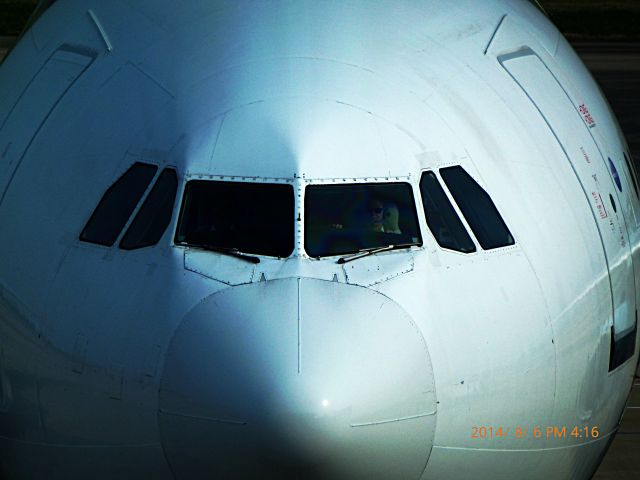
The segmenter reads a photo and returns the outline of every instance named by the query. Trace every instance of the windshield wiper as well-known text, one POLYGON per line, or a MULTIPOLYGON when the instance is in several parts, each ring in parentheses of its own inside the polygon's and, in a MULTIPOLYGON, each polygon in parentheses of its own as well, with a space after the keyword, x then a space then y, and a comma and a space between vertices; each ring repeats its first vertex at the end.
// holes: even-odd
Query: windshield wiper
POLYGON ((361 249, 356 253, 349 256, 341 257, 337 262, 338 264, 342 264, 346 263, 378 253, 402 248, 408 248, 419 244, 413 243, 406 243, 404 244, 394 244, 378 247, 373 248, 361 249))
POLYGON ((179 243, 182 245, 199 248, 209 251, 225 254, 255 264, 260 263, 260 258, 255 256, 246 254, 241 252, 236 248, 224 247, 220 247, 207 244, 195 243, 179 243))

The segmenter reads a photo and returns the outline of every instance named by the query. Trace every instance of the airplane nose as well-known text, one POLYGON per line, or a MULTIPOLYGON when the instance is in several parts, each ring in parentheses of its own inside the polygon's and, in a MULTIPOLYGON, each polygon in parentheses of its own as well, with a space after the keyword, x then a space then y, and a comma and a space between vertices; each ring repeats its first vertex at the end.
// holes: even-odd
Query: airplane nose
POLYGON ((163 448, 176 479, 187 478, 394 478, 419 479, 426 465, 435 431, 436 403, 433 373, 424 338, 408 314, 390 298, 366 288, 312 279, 291 278, 234 287, 207 297, 184 317, 169 346, 160 385, 158 416, 163 448))

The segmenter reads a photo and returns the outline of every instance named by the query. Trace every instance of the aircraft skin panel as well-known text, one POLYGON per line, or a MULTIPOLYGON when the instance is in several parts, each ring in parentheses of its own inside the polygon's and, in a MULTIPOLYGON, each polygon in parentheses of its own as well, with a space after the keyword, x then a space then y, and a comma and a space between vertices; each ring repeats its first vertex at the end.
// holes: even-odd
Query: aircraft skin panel
POLYGON ((101 447, 73 445, 58 445, 10 441, 0 437, 0 447, 3 453, 11 454, 13 461, 11 466, 2 472, 8 478, 45 478, 55 480, 63 480, 67 478, 82 478, 81 475, 75 475, 68 467, 62 468, 56 466, 61 464, 73 465, 73 470, 86 472, 91 471, 96 479, 110 479, 125 475, 135 478, 143 478, 149 475, 160 480, 171 480, 175 477, 170 472, 164 459, 161 445, 135 445, 105 446, 101 447), (114 468, 116 464, 126 465, 126 468, 121 468, 114 472, 114 468), (35 465, 34 458, 40 459, 35 465))
POLYGON ((623 336, 632 325, 638 291, 633 283, 640 243, 638 199, 633 199, 620 150, 627 146, 600 92, 557 31, 532 3, 514 0, 442 2, 213 2, 198 0, 178 9, 168 1, 112 2, 58 0, 42 15, 0 67, 0 82, 9 92, 0 101, 0 153, 21 144, 25 153, 0 205, 0 222, 12 226, 0 235, 0 465, 2 478, 143 478, 237 477, 237 472, 329 478, 590 478, 621 416, 639 353, 610 371, 611 325, 623 336), (292 185, 294 198, 294 253, 286 258, 256 254, 261 263, 175 243, 186 183, 198 180, 292 185), (305 245, 306 192, 309 187, 395 183, 410 184, 422 239, 420 246, 381 252, 341 264, 336 256, 310 258, 305 245), (140 204, 111 247, 80 241, 79 235, 104 193, 137 161, 158 167, 147 194, 165 167, 177 170, 178 185, 171 222, 156 245, 131 251, 118 247, 140 204), (459 166, 491 197, 515 243, 484 251, 466 218, 460 218, 476 249, 472 254, 441 247, 427 225, 420 188, 421 175, 432 171, 458 216, 462 213, 439 170, 459 166), (533 51, 565 90, 560 97, 534 105, 498 60, 523 48, 533 51), (74 45, 96 56, 81 72, 67 91, 45 85, 33 92, 40 70, 62 45, 74 45), (492 425, 506 428, 599 427, 598 438, 573 437, 475 438, 473 428, 492 425), (597 167, 603 202, 616 231, 608 231, 581 187, 592 179, 587 171, 574 172, 571 163, 583 160, 580 145, 597 167), (596 123, 588 131, 577 109, 584 102, 596 123), (624 184, 618 191, 605 157, 611 157, 624 184), (41 114, 26 115, 28 104, 50 113, 43 125, 41 114), (555 139, 544 118, 555 124, 564 129, 555 139), (611 213, 609 191, 619 210, 611 213))
MULTIPOLYGON (((558 353, 557 375, 553 424, 563 418, 580 418, 612 391, 604 389, 598 400, 591 393, 607 375, 609 345, 601 343, 602 325, 611 321, 611 296, 603 248, 593 248, 593 238, 598 239, 598 231, 591 215, 585 217, 583 208, 587 201, 573 199, 585 197, 577 181, 569 182, 562 179, 575 177, 562 151, 535 109, 521 91, 511 89, 512 80, 503 70, 503 76, 492 78, 492 83, 464 93, 455 104, 446 90, 440 98, 431 99, 430 104, 446 118, 451 118, 456 112, 465 122, 457 130, 474 163, 492 166, 479 170, 499 209, 510 221, 509 226, 530 263, 544 296, 544 302, 553 325, 553 343, 558 353), (498 115, 503 115, 509 127, 489 133, 483 126, 483 119, 490 123, 499 121, 498 115), (585 357, 597 363, 603 377, 582 374, 585 357), (491 109, 476 99, 487 98, 487 104, 505 103, 517 116, 491 109), (568 282, 562 277, 568 269, 575 275, 573 282, 568 282), (574 401, 582 390, 580 410, 578 414, 574 401), (479 104, 476 115, 466 113, 474 103, 479 104), (528 131, 531 137, 549 141, 527 142, 528 131), (522 139, 518 146, 509 138, 522 139), (517 199, 505 203, 504 198, 517 199)), ((461 92, 464 79, 450 85, 450 89, 461 92)), ((435 166, 451 164, 440 157, 435 166)), ((624 403, 625 395, 618 396, 617 404, 624 403)))
POLYGON ((12 107, 8 116, 3 123, 4 128, 0 127, 3 132, 0 143, 6 145, 3 153, 2 170, 0 170, 0 205, 24 157, 26 151, 39 131, 45 123, 54 107, 93 61, 90 52, 79 52, 74 49, 61 47, 51 56, 30 82, 17 104, 12 107), (33 123, 36 118, 40 118, 40 123, 33 123), (10 121, 12 129, 5 125, 10 121))
MULTIPOLYGON (((602 314, 596 313, 596 309, 600 309, 610 303, 610 293, 601 288, 593 288, 598 284, 594 284, 585 291, 594 292, 601 291, 590 300, 595 301, 593 307, 585 303, 586 296, 582 294, 567 307, 575 308, 583 304, 585 308, 579 308, 577 318, 584 319, 582 328, 590 328, 597 341, 574 338, 577 329, 566 321, 555 321, 556 343, 559 347, 559 355, 570 361, 558 368, 558 384, 561 388, 557 395, 556 418, 562 418, 575 408, 568 404, 566 399, 574 395, 575 388, 580 395, 575 411, 578 418, 583 419, 591 418, 595 423, 594 416, 598 405, 611 400, 611 391, 620 391, 615 400, 616 408, 623 408, 626 401, 626 388, 620 388, 618 379, 605 374, 610 370, 608 340, 600 335, 605 332, 600 328, 594 331, 597 323, 588 322, 586 318, 606 318, 606 313, 602 314), (584 357, 578 354, 578 345, 585 347, 590 369, 602 372, 597 375, 574 376, 584 361, 584 357)), ((565 91, 574 98, 579 98, 588 105, 595 118, 603 117, 603 122, 599 122, 590 131, 593 139, 600 143, 596 146, 592 143, 592 150, 603 152, 604 138, 609 137, 609 142, 621 144, 619 127, 610 118, 610 111, 600 96, 600 92, 581 62, 579 70, 585 75, 567 75, 573 70, 561 68, 562 62, 553 58, 549 58, 544 61, 553 67, 555 76, 562 78, 565 86, 574 89, 565 91), (576 81, 580 84, 581 90, 576 90, 576 81)), ((631 222, 635 214, 628 208, 634 208, 630 199, 631 189, 620 192, 611 186, 618 208, 621 202, 625 209, 626 219, 618 218, 618 233, 624 236, 626 230, 631 240, 630 246, 638 243, 634 240, 637 230, 631 222)), ((628 291, 621 296, 623 301, 634 304, 634 280, 630 265, 629 253, 626 253, 626 279, 616 282, 615 287, 620 292, 628 291)), ((563 312, 563 318, 568 319, 573 318, 571 310, 563 312)), ((614 415, 607 414, 610 423, 614 425, 617 421, 614 415)), ((577 56, 571 51, 572 64, 578 64, 577 56)), ((574 100, 574 111, 578 111, 580 104, 574 100)), ((629 321, 633 322, 633 309, 628 314, 629 321)), ((602 176, 609 179, 608 167, 602 176)), ((581 335, 587 334, 587 330, 580 330, 581 335)), ((554 289, 544 289, 550 293, 554 289)), ((637 270, 637 261, 633 267, 637 270)), ((562 44, 568 46, 563 39, 562 44)))
MULTIPOLYGON (((35 302, 31 299, 43 298, 47 300, 51 284, 55 279, 69 249, 78 242, 75 224, 86 223, 104 191, 129 165, 134 157, 144 161, 150 156, 158 163, 152 152, 143 151, 137 155, 128 153, 127 148, 132 138, 144 142, 146 127, 153 131, 160 128, 152 122, 145 120, 150 102, 165 105, 172 100, 167 94, 134 68, 126 65, 101 86, 99 99, 88 107, 84 104, 62 100, 48 119, 54 125, 61 125, 65 132, 47 129, 41 130, 26 153, 0 208, 0 215, 8 215, 13 226, 3 243, 7 273, 2 279, 14 289, 20 289, 20 295, 25 303, 39 306, 34 313, 46 318, 47 305, 43 302, 35 302), (42 236, 59 239, 61 248, 50 251, 42 247, 42 236), (137 129, 118 132, 118 127, 123 117, 142 125, 137 129), (43 275, 28 280, 20 276, 22 271, 30 268, 38 269, 43 275), (70 145, 66 137, 79 129, 84 129, 86 135, 70 145), (75 193, 64 200, 67 181, 75 185, 75 193), (42 194, 29 196, 26 206, 21 193, 24 189, 42 194), (32 254, 24 257, 21 253, 27 244, 31 244, 32 254), (68 167, 62 169, 55 159, 65 157, 68 167), (103 121, 95 121, 101 114, 103 121), (114 164, 108 160, 118 159, 114 164)), ((81 85, 76 85, 82 99, 85 92, 81 85)), ((91 75, 91 69, 85 73, 91 75)))
POLYGON ((277 457, 290 450, 291 472, 301 467, 330 477, 347 478, 358 476, 385 478, 397 470, 403 477, 418 478, 428 460, 430 440, 435 429, 436 401, 432 373, 425 343, 416 326, 395 302, 368 289, 312 279, 287 278, 226 289, 207 298, 186 315, 171 341, 161 383, 159 421, 168 459, 176 476, 192 477, 215 469, 223 476, 249 477, 268 473, 268 464, 245 462, 247 456, 277 457), (262 314, 245 317, 237 302, 260 302, 262 314), (334 455, 338 460, 331 466, 316 465, 316 457, 334 455), (388 471, 391 460, 400 454, 406 460, 388 471), (263 381, 277 370, 277 388, 263 381), (339 451, 358 451, 357 457, 342 456, 339 451), (203 443, 202 434, 208 430, 216 433, 203 443), (275 421, 281 433, 267 434, 275 421), (385 382, 371 382, 371 370, 385 382), (326 416, 334 417, 329 425, 318 420, 326 416), (243 364, 242 371, 227 369, 234 364, 243 364), (336 316, 333 306, 341 304, 341 315, 336 316), (336 435, 342 438, 337 446, 332 442, 336 435), (286 424, 290 409, 296 413, 286 424), (397 342, 379 341, 390 336, 397 342), (392 449, 385 441, 394 438, 392 449), (258 340, 273 336, 269 343, 258 340), (317 433, 311 438, 306 434, 310 431, 317 433))
MULTIPOLYGON (((0 126, 4 124, 11 110, 17 102, 34 75, 34 56, 37 52, 32 42, 19 42, 12 48, 13 55, 7 55, 3 60, 2 65, 10 65, 3 68, 11 68, 12 72, 11 78, 3 76, 0 84, 3 94, 0 100, 0 112, 2 112, 0 119, 0 126)), ((41 65, 47 60, 47 57, 43 57, 41 65)))
POLYGON ((598 453, 608 440, 608 436, 593 443, 585 445, 579 449, 570 447, 525 452, 516 450, 505 450, 459 449, 434 446, 432 459, 423 475, 422 479, 441 478, 456 480, 472 479, 477 473, 462 470, 457 466, 462 462, 466 462, 470 457, 474 464, 481 465, 483 473, 488 472, 486 478, 492 478, 504 480, 511 478, 506 470, 516 471, 519 478, 534 480, 550 474, 551 478, 564 479, 590 478, 597 467, 598 453), (551 473, 544 465, 554 465, 554 469, 551 473), (585 451, 589 452, 585 457, 581 457, 585 451))
MULTIPOLYGON (((593 118, 597 120, 597 127, 592 129, 592 133, 602 152, 612 159, 618 170, 627 180, 627 185, 620 196, 625 209, 625 215, 629 222, 635 221, 635 225, 629 225, 627 230, 630 240, 630 245, 634 246, 638 244, 640 219, 640 199, 634 193, 629 174, 633 175, 624 164, 624 152, 630 157, 628 145, 620 126, 604 96, 600 95, 590 95, 588 108, 593 118), (633 214, 626 214, 630 209, 633 214)), ((562 70, 558 71, 558 75, 563 75, 563 83, 574 98, 578 98, 571 90, 595 92, 600 92, 600 88, 579 58, 564 38, 560 45, 557 60, 567 65, 567 72, 579 72, 581 75, 576 75, 569 79, 562 70)), ((632 246, 632 252, 636 286, 640 284, 640 251, 632 246)), ((636 306, 640 303, 640 292, 636 287, 636 306)), ((574 104, 581 105, 576 100, 574 99, 574 104)))
POLYGON ((507 57, 501 62, 536 105, 561 144, 585 190, 600 231, 602 242, 606 252, 613 296, 614 316, 613 320, 616 339, 620 338, 627 332, 635 327, 635 302, 633 272, 630 250, 624 216, 616 211, 618 196, 605 161, 601 156, 595 143, 578 117, 578 111, 573 115, 566 114, 573 105, 569 102, 565 92, 535 54, 511 59, 507 57))
MULTIPOLYGON (((556 364, 553 329, 545 312, 544 298, 531 268, 522 252, 517 248, 489 259, 482 254, 466 259, 438 253, 433 263, 416 258, 416 269, 404 280, 400 277, 381 284, 380 291, 392 298, 401 299, 408 312, 416 318, 427 339, 439 339, 428 345, 434 368, 441 368, 443 377, 450 379, 448 384, 438 386, 438 422, 448 427, 437 430, 434 446, 455 445, 460 448, 478 448, 478 439, 472 437, 472 425, 484 425, 488 419, 498 416, 507 424, 519 423, 535 417, 542 423, 550 422, 556 389, 555 378, 556 364), (476 306, 472 322, 490 326, 484 330, 474 330, 472 335, 457 319, 463 317, 465 308, 459 299, 460 291, 466 291, 476 306), (516 360, 530 350, 535 350, 541 354, 537 360, 527 365, 527 374, 523 376, 515 368, 516 360), (534 399, 535 407, 507 408, 520 394, 534 399), (527 305, 517 304, 515 299, 520 291, 528 291, 527 305), (407 282, 415 283, 423 293, 419 295, 406 289, 407 282), (445 292, 438 288, 438 284, 453 284, 459 287, 445 292), (472 393, 476 402, 470 406, 464 404, 464 398, 472 393), (498 279, 490 272, 497 267, 502 273, 498 279), (510 378, 509 383, 501 384, 497 378, 510 378), (491 300, 497 295, 502 299, 497 304, 491 300), (468 361, 462 352, 468 352, 473 361, 468 361), (513 323, 515 317, 523 319, 522 323, 513 323), (492 371, 489 377, 479 372, 492 371), (513 333, 516 329, 519 333, 515 339, 513 333)), ((505 440, 494 439, 491 448, 509 449, 514 445, 505 440)), ((539 440, 524 439, 521 448, 540 446, 539 440)))
MULTIPOLYGON (((640 200, 635 193, 630 172, 625 163, 623 152, 628 152, 629 148, 620 127, 606 98, 602 95, 590 95, 587 103, 582 92, 601 92, 600 88, 587 69, 564 39, 562 43, 566 49, 561 49, 556 56, 556 61, 562 61, 575 66, 575 70, 584 73, 575 78, 569 77, 561 70, 556 69, 556 77, 577 110, 583 114, 583 120, 590 118, 596 126, 588 129, 604 161, 611 159, 621 180, 621 185, 616 190, 617 197, 622 206, 626 223, 635 225, 626 229, 629 236, 637 233, 638 218, 637 211, 640 200)), ((608 167, 610 174, 612 174, 610 167, 608 167)))

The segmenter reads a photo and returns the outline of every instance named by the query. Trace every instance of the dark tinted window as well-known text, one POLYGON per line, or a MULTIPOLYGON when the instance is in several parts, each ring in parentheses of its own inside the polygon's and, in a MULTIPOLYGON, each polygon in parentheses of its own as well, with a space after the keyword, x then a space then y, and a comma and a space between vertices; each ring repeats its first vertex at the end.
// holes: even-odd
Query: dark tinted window
POLYGON ((157 166, 143 163, 136 163, 106 191, 81 234, 80 239, 84 241, 109 246, 114 243, 144 193, 157 170, 157 166))
POLYGON ((129 250, 154 245, 159 241, 166 229, 171 219, 177 187, 177 176, 174 169, 167 168, 162 173, 144 202, 120 243, 120 248, 129 250))
POLYGON ((475 252, 476 247, 445 193, 436 176, 433 172, 426 172, 422 175, 420 186, 427 223, 436 240, 441 247, 466 253, 475 252))
POLYGON ((421 245, 421 238, 418 225, 415 204, 410 183, 378 183, 373 184, 312 185, 305 188, 305 249, 310 256, 315 257, 337 255, 356 252, 362 249, 394 245, 421 245))
POLYGON ((616 340, 614 328, 611 327, 610 359, 609 368, 610 372, 621 365, 634 355, 638 324, 637 319, 637 310, 636 313, 636 321, 633 330, 622 337, 616 340))
POLYGON ((465 218, 483 249, 491 249, 511 245, 515 243, 511 234, 493 202, 489 196, 461 166, 440 169, 440 174, 465 218))
POLYGON ((293 186, 286 184, 262 184, 238 182, 206 181, 189 181, 186 186, 175 242, 179 244, 215 249, 236 249, 242 252, 280 257, 287 257, 292 253, 294 246, 294 223, 295 219, 293 186))
POLYGON ((632 184, 636 195, 640 200, 640 196, 637 183, 636 171, 633 167, 632 162, 625 152, 623 152, 624 157, 627 167, 629 171, 629 174, 632 180, 632 184))

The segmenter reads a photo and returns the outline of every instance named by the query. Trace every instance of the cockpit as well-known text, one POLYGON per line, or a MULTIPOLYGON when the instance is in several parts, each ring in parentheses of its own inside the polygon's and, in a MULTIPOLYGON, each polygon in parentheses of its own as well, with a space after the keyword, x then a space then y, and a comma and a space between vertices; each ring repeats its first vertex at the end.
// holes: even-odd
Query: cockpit
POLYGON ((307 187, 305 198, 305 233, 304 238, 305 250, 310 257, 321 257, 354 253, 364 250, 382 248, 388 246, 420 246, 422 242, 419 230, 416 208, 410 183, 367 183, 362 184, 312 185, 307 187))
MULTIPOLYGON (((294 185, 227 181, 211 181, 193 180, 186 184, 183 203, 175 239, 175 244, 223 252, 286 258, 293 254, 296 224, 294 185)), ((389 183, 320 184, 306 186, 304 202, 304 250, 309 257, 316 258, 348 254, 381 248, 405 248, 422 245, 413 193, 410 183, 389 183)))
POLYGON ((187 183, 175 241, 179 245, 198 247, 218 251, 233 251, 284 258, 290 256, 294 249, 294 190, 291 184, 269 184, 242 182, 209 181, 194 180, 187 183))
MULTIPOLYGON (((297 256, 319 259, 340 256, 339 263, 387 250, 404 250, 422 246, 423 242, 419 219, 423 212, 426 226, 440 248, 468 255, 480 251, 511 246, 516 242, 490 196, 461 165, 423 171, 418 185, 413 185, 408 177, 312 180, 303 178, 273 179, 250 177, 208 177, 200 175, 186 179, 173 242, 176 246, 231 255, 255 263, 260 263, 260 256, 281 259, 297 256)), ((108 188, 79 236, 79 240, 111 248, 117 245, 123 250, 135 250, 161 244, 173 216, 178 189, 177 171, 171 167, 160 170, 156 165, 136 162, 108 188)))

